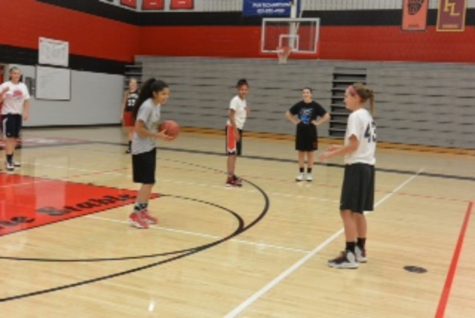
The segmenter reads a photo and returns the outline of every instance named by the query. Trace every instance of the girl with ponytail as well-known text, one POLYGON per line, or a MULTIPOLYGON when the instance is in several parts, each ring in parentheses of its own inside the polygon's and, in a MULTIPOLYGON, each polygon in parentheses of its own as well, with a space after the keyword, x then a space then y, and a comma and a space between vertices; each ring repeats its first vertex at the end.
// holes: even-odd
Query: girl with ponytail
POLYGON ((138 228, 147 229, 150 224, 157 224, 159 220, 148 213, 148 202, 155 182, 156 160, 156 140, 170 140, 174 139, 166 134, 166 130, 158 131, 161 109, 167 102, 170 96, 170 91, 168 86, 165 82, 151 78, 145 82, 133 109, 133 116, 135 120, 134 132, 131 145, 133 176, 133 181, 141 184, 133 211, 129 218, 131 225, 138 228))
POLYGON ((329 266, 335 268, 358 268, 360 263, 367 262, 366 250, 365 246, 367 233, 367 225, 364 211, 372 211, 374 202, 375 166, 376 135, 375 131, 376 127, 372 115, 364 106, 368 103, 372 112, 374 112, 374 92, 361 83, 348 86, 345 92, 345 106, 351 112, 349 116, 343 146, 331 146, 321 157, 322 162, 330 158, 343 155, 345 163, 344 177, 340 202, 340 213, 344 224, 346 244, 345 249, 340 256, 328 261, 329 266))

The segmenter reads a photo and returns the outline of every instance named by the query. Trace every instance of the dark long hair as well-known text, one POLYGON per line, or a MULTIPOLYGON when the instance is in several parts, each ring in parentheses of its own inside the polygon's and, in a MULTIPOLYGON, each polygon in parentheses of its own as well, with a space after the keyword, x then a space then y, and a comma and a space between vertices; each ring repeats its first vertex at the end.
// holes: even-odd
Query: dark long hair
POLYGON ((143 85, 138 98, 134 105, 133 114, 134 119, 136 119, 139 110, 141 106, 147 99, 152 98, 153 98, 153 92, 157 93, 163 90, 169 86, 164 81, 158 80, 154 78, 149 78, 143 85))

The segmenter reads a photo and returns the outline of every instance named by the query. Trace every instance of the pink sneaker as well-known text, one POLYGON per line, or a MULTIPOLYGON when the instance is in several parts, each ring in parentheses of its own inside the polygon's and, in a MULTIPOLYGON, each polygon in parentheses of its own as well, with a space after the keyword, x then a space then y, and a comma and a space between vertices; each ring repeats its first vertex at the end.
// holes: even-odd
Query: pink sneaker
POLYGON ((129 221, 131 225, 137 228, 142 229, 148 229, 149 227, 147 222, 143 217, 141 213, 132 213, 129 217, 129 221))
POLYGON ((158 224, 158 219, 149 214, 150 213, 146 210, 144 210, 140 212, 140 215, 142 219, 143 220, 148 224, 158 224))
POLYGON ((228 177, 226 182, 226 186, 229 187, 241 187, 242 185, 240 180, 233 176, 234 177, 228 177))

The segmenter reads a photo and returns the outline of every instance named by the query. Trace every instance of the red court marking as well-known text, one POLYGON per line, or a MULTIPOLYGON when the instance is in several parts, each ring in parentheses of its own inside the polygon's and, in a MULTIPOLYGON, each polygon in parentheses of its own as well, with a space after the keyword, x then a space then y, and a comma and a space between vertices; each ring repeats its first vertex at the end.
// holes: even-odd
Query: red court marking
MULTIPOLYGON (((21 144, 23 148, 38 147, 56 145, 71 145, 84 143, 86 141, 82 140, 69 138, 51 138, 31 137, 29 138, 22 138, 21 140, 21 144)), ((0 140, 0 148, 4 148, 5 144, 3 140, 0 140)))
MULTIPOLYGON (((135 203, 136 191, 56 180, 0 173, 0 236, 62 221, 135 203)), ((153 194, 152 198, 156 198, 159 194, 153 194)))
POLYGON ((464 221, 461 229, 450 267, 447 276, 444 288, 440 299, 438 308, 435 317, 438 318, 442 318, 445 316, 445 312, 447 305, 452 285, 455 277, 456 269, 457 269, 466 233, 471 218, 474 202, 470 202, 468 206, 464 221))

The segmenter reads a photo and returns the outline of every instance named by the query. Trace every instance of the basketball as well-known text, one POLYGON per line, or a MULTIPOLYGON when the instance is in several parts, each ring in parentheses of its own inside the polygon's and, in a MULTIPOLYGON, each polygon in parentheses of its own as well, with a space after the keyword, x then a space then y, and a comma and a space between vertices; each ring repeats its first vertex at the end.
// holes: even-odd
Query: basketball
POLYGON ((176 122, 172 120, 167 120, 163 122, 162 122, 159 127, 159 131, 166 129, 166 134, 174 138, 175 138, 179 135, 180 129, 180 127, 177 122, 176 122))

